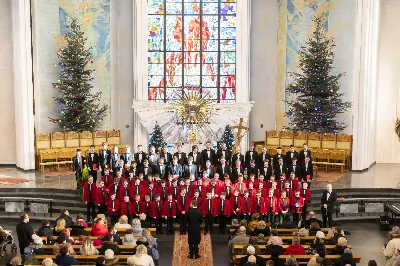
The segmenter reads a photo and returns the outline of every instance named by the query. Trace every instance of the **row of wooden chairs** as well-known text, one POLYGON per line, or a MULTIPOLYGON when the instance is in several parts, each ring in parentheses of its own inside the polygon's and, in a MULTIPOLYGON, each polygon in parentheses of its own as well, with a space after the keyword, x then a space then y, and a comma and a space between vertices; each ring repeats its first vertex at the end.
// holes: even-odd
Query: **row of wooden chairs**
MULTIPOLYGON (((310 260, 310 259, 314 257, 314 255, 295 255, 296 259, 299 265, 307 265, 307 264, 310 260)), ((246 256, 247 255, 236 255, 234 258, 233 264, 236 265, 238 265, 240 261, 240 259, 246 256)), ((333 261, 334 261, 342 256, 339 255, 326 255, 325 259, 326 258, 327 258, 333 261)), ((353 255, 353 258, 356 263, 360 263, 361 257, 358 255, 353 255)), ((285 262, 286 260, 289 256, 287 255, 280 255, 279 257, 280 261, 285 262)), ((264 260, 268 260, 271 256, 269 255, 260 255, 264 260)))
MULTIPOLYGON (((118 245, 118 247, 121 252, 121 254, 132 254, 132 252, 135 247, 135 245, 118 245)), ((43 247, 45 251, 46 254, 52 254, 54 246, 52 245, 43 245, 43 247)), ((72 247, 76 253, 79 253, 79 251, 82 245, 72 245, 72 247)), ((100 249, 102 247, 100 246, 95 246, 96 249, 100 249)))
POLYGON ((89 147, 92 145, 101 146, 103 142, 107 142, 111 145, 117 145, 121 144, 121 135, 120 130, 111 129, 107 131, 99 130, 94 132, 86 131, 79 133, 74 131, 64 132, 45 133, 35 134, 35 142, 36 154, 39 154, 39 151, 43 149, 68 148, 89 147))
MULTIPOLYGON (((233 245, 233 254, 236 255, 241 255, 241 253, 244 247, 248 245, 237 244, 239 245, 233 245)), ((328 252, 328 253, 334 249, 335 249, 336 245, 325 245, 325 247, 328 252)), ((262 252, 266 250, 267 246, 268 245, 255 245, 253 246, 257 246, 261 251, 262 252)), ((281 245, 284 250, 286 250, 289 246, 290 245, 281 245)), ((306 251, 309 247, 309 245, 302 245, 306 251)), ((346 246, 351 249, 353 247, 350 245, 346 246)))

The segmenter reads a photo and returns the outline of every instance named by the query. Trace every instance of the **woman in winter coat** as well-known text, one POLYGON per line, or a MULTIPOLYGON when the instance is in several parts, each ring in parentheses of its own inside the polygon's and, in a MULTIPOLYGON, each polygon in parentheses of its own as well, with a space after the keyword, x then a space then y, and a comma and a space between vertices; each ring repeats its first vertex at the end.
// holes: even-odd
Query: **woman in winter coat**
POLYGON ((305 253, 304 247, 300 244, 300 238, 296 236, 295 235, 292 239, 292 244, 288 246, 284 253, 284 255, 304 255, 305 253))
POLYGON ((91 236, 104 236, 108 234, 108 230, 107 226, 102 218, 97 218, 93 227, 92 228, 91 232, 91 236))

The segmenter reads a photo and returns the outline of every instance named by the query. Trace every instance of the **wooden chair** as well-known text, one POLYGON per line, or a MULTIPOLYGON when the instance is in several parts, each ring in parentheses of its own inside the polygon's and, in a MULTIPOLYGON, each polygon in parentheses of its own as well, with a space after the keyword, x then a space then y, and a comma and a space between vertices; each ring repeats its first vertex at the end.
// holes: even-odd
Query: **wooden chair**
MULTIPOLYGON (((301 265, 307 265, 308 261, 315 255, 295 255, 296 259, 300 266, 301 265)), ((236 255, 233 260, 233 264, 237 266, 240 261, 240 259, 247 255, 236 255)), ((326 258, 327 258, 333 261, 334 261, 342 256, 338 255, 326 255, 325 259, 326 258)), ((361 257, 358 255, 353 255, 353 259, 354 259, 356 263, 360 263, 361 257)), ((289 256, 287 255, 280 255, 279 257, 280 261, 285 262, 286 260, 289 256)), ((259 255, 265 260, 269 259, 271 255, 259 255)))
POLYGON ((39 154, 39 151, 45 149, 50 149, 51 147, 51 135, 48 133, 41 133, 36 135, 35 136, 35 142, 36 154, 39 154))
POLYGON ((279 134, 279 139, 280 145, 282 148, 285 147, 290 147, 290 145, 293 145, 293 132, 289 131, 280 131, 279 134))
POLYGON ((68 148, 76 148, 80 147, 79 136, 79 134, 78 133, 74 131, 69 131, 71 132, 65 132, 65 147, 68 148))
POLYGON ((52 149, 59 148, 65 148, 65 134, 61 132, 56 132, 51 134, 51 147, 52 149))
POLYGON ((68 164, 72 165, 73 161, 72 160, 73 156, 75 155, 76 149, 68 148, 63 148, 58 151, 57 162, 57 167, 58 169, 61 164, 64 165, 68 165, 68 164))
POLYGON ((331 151, 330 156, 331 156, 330 161, 331 159, 330 164, 333 166, 339 166, 341 170, 341 174, 342 173, 344 172, 344 168, 346 165, 346 152, 342 150, 337 150, 335 151, 331 151))
MULTIPOLYGON (((278 131, 274 130, 269 130, 271 131, 266 131, 266 145, 268 149, 275 149, 279 146, 279 135, 278 131)), ((272 150, 269 152, 271 155, 272 150)))
POLYGON ((94 145, 97 146, 102 146, 103 142, 107 142, 107 132, 102 130, 99 130, 94 132, 94 145))
POLYGON ((107 140, 108 144, 114 145, 118 145, 121 144, 120 130, 109 130, 107 133, 107 140))
POLYGON ((352 137, 351 135, 343 134, 338 134, 336 137, 336 150, 344 150, 346 153, 346 165, 348 169, 351 169, 351 164, 352 146, 352 137))
POLYGON ((47 166, 53 166, 57 164, 57 161, 58 151, 53 149, 48 149, 44 150, 40 150, 39 159, 39 166, 41 170, 41 172, 44 172, 44 167, 47 166))
POLYGON ((307 135, 305 133, 301 132, 295 132, 293 136, 293 145, 297 148, 303 148, 303 144, 306 143, 307 143, 307 135))
POLYGON ((314 132, 312 132, 307 135, 307 144, 309 148, 314 149, 321 149, 321 134, 314 132))
POLYGON ((89 146, 94 145, 93 134, 92 132, 88 131, 84 131, 80 133, 80 147, 91 147, 89 146))
POLYGON ((336 147, 336 135, 332 133, 325 133, 327 134, 322 134, 321 139, 321 145, 322 149, 327 149, 334 150, 336 147))

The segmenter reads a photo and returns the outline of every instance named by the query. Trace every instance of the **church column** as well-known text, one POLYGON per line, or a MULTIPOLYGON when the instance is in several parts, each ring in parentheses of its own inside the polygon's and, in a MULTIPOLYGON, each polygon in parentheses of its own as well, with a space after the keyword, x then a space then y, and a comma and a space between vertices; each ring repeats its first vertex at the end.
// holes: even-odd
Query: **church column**
MULTIPOLYGON (((147 32, 148 28, 147 23, 147 1, 133 1, 133 31, 134 29, 133 38, 133 78, 134 100, 148 100, 148 86, 147 59, 148 49, 147 38, 148 40, 147 32)), ((148 132, 142 125, 139 117, 135 112, 133 124, 134 128, 133 132, 134 136, 133 141, 135 152, 137 145, 142 144, 145 150, 148 145, 148 132)))
POLYGON ((355 95, 352 109, 354 114, 353 121, 353 140, 352 163, 352 170, 364 170, 369 168, 376 160, 375 150, 376 128, 376 107, 377 83, 378 65, 379 29, 380 0, 358 0, 356 32, 355 45, 355 62, 354 69, 359 69, 358 75, 353 79, 354 87, 353 95, 355 95))
POLYGON ((17 167, 27 170, 35 169, 34 132, 33 97, 32 57, 31 48, 30 1, 20 0, 12 0, 12 5, 13 51, 14 92, 15 114, 16 149, 16 163, 17 167))
MULTIPOLYGON (((236 62, 236 102, 240 103, 249 102, 250 100, 250 39, 251 17, 251 1, 245 0, 237 0, 237 29, 236 62)), ((249 136, 248 132, 242 140, 241 146, 242 152, 246 151, 248 148, 249 140, 249 136)), ((248 127, 250 118, 248 118, 244 125, 248 127)))

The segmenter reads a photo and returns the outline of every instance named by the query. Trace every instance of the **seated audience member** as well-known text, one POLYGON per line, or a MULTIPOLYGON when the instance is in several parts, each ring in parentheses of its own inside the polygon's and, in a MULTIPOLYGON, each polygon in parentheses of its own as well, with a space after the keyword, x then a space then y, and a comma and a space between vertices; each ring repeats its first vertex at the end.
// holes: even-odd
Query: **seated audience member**
POLYGON ((41 265, 44 266, 54 266, 57 264, 54 264, 52 259, 51 258, 47 258, 43 260, 41 265))
MULTIPOLYGON (((147 239, 148 238, 143 237, 139 237, 136 242, 137 245, 144 245, 147 249, 147 253, 152 257, 154 262, 157 262, 159 259, 159 254, 157 250, 151 246, 150 245, 147 239)), ((134 255, 136 252, 137 247, 136 246, 133 250, 134 255)))
POLYGON ((139 219, 136 218, 132 220, 132 227, 133 235, 136 237, 142 236, 142 232, 143 230, 141 226, 141 223, 139 219))
POLYGON ((245 266, 258 266, 261 264, 257 264, 256 261, 256 257, 252 255, 251 255, 247 258, 247 262, 242 265, 245 266))
POLYGON ((61 247, 66 246, 69 250, 69 254, 71 255, 75 255, 75 252, 71 245, 66 241, 65 235, 62 234, 57 238, 56 242, 53 246, 53 254, 55 255, 59 255, 61 247))
POLYGON ((81 247, 80 248, 79 253, 82 255, 98 255, 99 253, 99 252, 95 247, 89 237, 87 235, 84 240, 81 247))
POLYGON ((96 218, 93 226, 91 232, 91 236, 104 236, 108 234, 108 229, 106 223, 105 225, 105 220, 101 218, 96 218))
POLYGON ((119 265, 119 257, 114 255, 114 251, 110 249, 107 249, 104 254, 105 261, 105 265, 110 266, 115 266, 119 265))
POLYGON ((261 234, 264 236, 270 236, 270 228, 265 221, 261 220, 263 221, 259 221, 256 228, 255 227, 254 232, 253 234, 257 236, 261 234))
POLYGON ((22 265, 22 258, 18 256, 15 257, 14 256, 6 266, 18 266, 22 265))
POLYGON ((375 260, 371 260, 368 262, 368 266, 378 266, 376 261, 375 260))
POLYGON ((54 236, 58 236, 63 232, 66 227, 66 223, 64 219, 59 219, 57 222, 57 224, 54 228, 53 230, 53 234, 54 236))
POLYGON ((65 209, 61 210, 60 216, 54 221, 54 223, 56 226, 59 219, 64 219, 65 223, 65 227, 68 228, 72 226, 73 225, 73 221, 71 217, 70 218, 68 210, 65 209))
POLYGON ((347 265, 356 266, 355 259, 354 261, 351 249, 347 248, 346 248, 340 258, 336 259, 334 265, 337 266, 343 266, 347 265))
POLYGON ((117 255, 121 254, 120 250, 118 246, 118 243, 114 241, 113 236, 109 234, 103 238, 103 244, 99 250, 99 254, 104 255, 106 250, 110 249, 113 250, 114 254, 118 254, 117 255))
POLYGON ((142 235, 143 237, 147 238, 148 241, 150 245, 154 246, 153 247, 157 249, 158 245, 156 240, 153 236, 152 237, 150 232, 147 228, 143 228, 142 235))
POLYGON ((119 219, 118 223, 114 224, 115 228, 119 229, 121 228, 123 229, 127 229, 131 228, 131 227, 128 222, 128 217, 126 215, 122 215, 119 219))
POLYGON ((312 222, 315 222, 319 224, 320 228, 321 228, 323 224, 321 220, 317 219, 316 216, 315 212, 311 211, 310 211, 308 215, 309 218, 305 220, 300 221, 300 227, 303 228, 303 227, 308 229, 309 228, 310 228, 312 222))
MULTIPOLYGON (((273 260, 272 261, 271 259, 267 261, 265 266, 277 266, 277 264, 275 264, 273 260)), ((283 266, 283 261, 282 264, 283 266)))
POLYGON ((24 255, 22 257, 22 265, 37 265, 41 263, 35 258, 35 254, 33 253, 33 249, 29 247, 25 247, 27 248, 24 248, 24 255))
POLYGON ((146 214, 143 213, 139 215, 139 218, 141 225, 142 228, 151 228, 152 226, 150 222, 146 220, 146 214))
POLYGON ((303 246, 300 243, 300 238, 296 236, 295 235, 292 239, 292 244, 288 246, 289 247, 285 250, 284 255, 303 255, 305 254, 305 250, 303 246))
POLYGON ((291 255, 289 255, 286 260, 286 261, 285 265, 288 266, 298 266, 297 260, 296 260, 295 256, 291 255))
POLYGON ((108 228, 109 236, 110 234, 113 238, 114 242, 115 242, 119 245, 122 244, 121 238, 120 237, 116 229, 113 225, 109 225, 108 228))
POLYGON ((308 237, 309 235, 309 230, 308 230, 305 228, 300 228, 298 231, 298 236, 301 237, 308 237))
MULTIPOLYGON (((271 237, 274 236, 278 238, 281 244, 280 245, 284 244, 283 243, 282 239, 278 236, 278 231, 276 229, 272 229, 271 232, 271 237)), ((267 242, 267 245, 270 245, 271 243, 271 238, 269 238, 267 242)))
POLYGON ((321 231, 319 224, 315 222, 313 222, 310 224, 309 235, 310 236, 316 236, 316 233, 319 231, 321 231))
MULTIPOLYGON (((400 249, 400 228, 396 226, 395 226, 390 233, 390 239, 386 246, 387 247, 382 247, 383 254, 385 257, 385 266, 387 266, 392 265, 395 258, 396 258, 395 254, 398 249, 400 249)), ((341 238, 339 238, 338 243, 340 239, 341 238)))
POLYGON ((128 265, 132 265, 149 266, 154 266, 154 262, 152 257, 149 254, 148 256, 147 248, 143 245, 138 245, 136 251, 135 255, 132 256, 127 259, 127 261, 128 265))
POLYGON ((247 248, 251 246, 252 247, 254 247, 255 251, 254 255, 260 255, 262 254, 261 250, 257 244, 257 237, 255 237, 253 236, 249 238, 249 244, 244 246, 241 251, 240 254, 245 255, 249 254, 247 248))
POLYGON ((279 225, 279 228, 290 229, 296 228, 296 226, 291 220, 290 215, 286 215, 285 214, 283 223, 279 225))
POLYGON ((277 236, 271 236, 268 242, 270 243, 266 246, 266 249, 265 254, 269 255, 276 254, 279 256, 284 254, 284 250, 282 246, 281 246, 283 243, 281 238, 277 236))
POLYGON ((316 254, 318 250, 323 249, 325 250, 325 246, 324 241, 325 236, 323 232, 322 231, 318 231, 320 232, 317 232, 316 236, 311 244, 310 244, 308 249, 306 253, 309 255, 314 255, 316 254))
POLYGON ((261 257, 256 255, 256 251, 254 246, 248 246, 246 250, 247 251, 246 255, 248 255, 241 258, 239 263, 238 266, 242 266, 245 265, 248 260, 249 257, 251 256, 255 256, 255 261, 257 265, 264 265, 264 259, 261 257))
POLYGON ((50 220, 48 219, 44 219, 41 226, 36 233, 39 237, 41 237, 45 236, 45 237, 49 236, 53 236, 53 231, 50 227, 50 220))
POLYGON ((88 225, 84 219, 84 215, 82 213, 78 213, 80 214, 77 214, 76 222, 80 221, 82 224, 83 227, 84 225, 84 228, 88 228, 88 225))
POLYGON ((322 261, 323 261, 323 257, 316 255, 317 256, 313 256, 309 261, 307 264, 307 266, 320 266, 322 261))
POLYGON ((96 266, 100 266, 105 265, 105 258, 103 257, 97 257, 96 262, 96 266))
POLYGON ((132 229, 127 229, 127 230, 122 241, 122 245, 131 245, 135 246, 136 245, 136 241, 134 237, 132 229))
POLYGON ((64 229, 62 233, 61 232, 60 236, 62 235, 66 236, 65 237, 66 242, 72 244, 76 242, 74 241, 73 237, 71 237, 69 229, 64 229))
POLYGON ((339 238, 341 237, 345 237, 344 234, 344 233, 340 226, 334 226, 332 229, 332 233, 330 234, 333 234, 329 240, 328 243, 330 245, 336 245, 339 238))
POLYGON ((93 245, 96 246, 102 246, 103 244, 103 240, 104 236, 100 236, 95 240, 93 241, 93 245))
POLYGON ((329 259, 325 258, 324 258, 321 263, 320 266, 334 266, 333 262, 329 259))
POLYGON ((71 227, 70 235, 73 236, 79 236, 83 235, 85 236, 89 234, 84 230, 85 228, 81 220, 77 220, 71 227))
POLYGON ((238 231, 238 234, 231 239, 228 243, 228 246, 231 252, 232 255, 233 253, 233 245, 238 244, 245 244, 249 242, 249 236, 246 235, 246 228, 243 226, 241 226, 238 231))
POLYGON ((253 215, 252 213, 251 220, 248 224, 248 228, 249 232, 250 235, 254 234, 254 231, 257 226, 260 219, 260 214, 256 213, 254 213, 253 215))
POLYGON ((68 266, 71 265, 79 265, 80 263, 80 262, 76 260, 72 255, 71 257, 68 251, 69 250, 67 246, 62 246, 60 249, 60 254, 56 256, 55 263, 58 265, 68 266))
POLYGON ((231 221, 231 225, 228 225, 229 229, 228 231, 229 237, 231 237, 236 234, 238 229, 240 226, 238 219, 232 219, 231 221), (231 229, 233 229, 232 233, 231 230, 231 229))
POLYGON ((32 248, 34 254, 37 255, 41 255, 45 254, 45 249, 43 247, 43 242, 42 238, 35 234, 33 234, 32 237, 32 243, 28 246, 31 248, 32 248))
POLYGON ((331 251, 331 255, 340 255, 344 253, 344 251, 347 247, 347 239, 343 237, 340 237, 338 240, 338 242, 334 249, 331 251))

